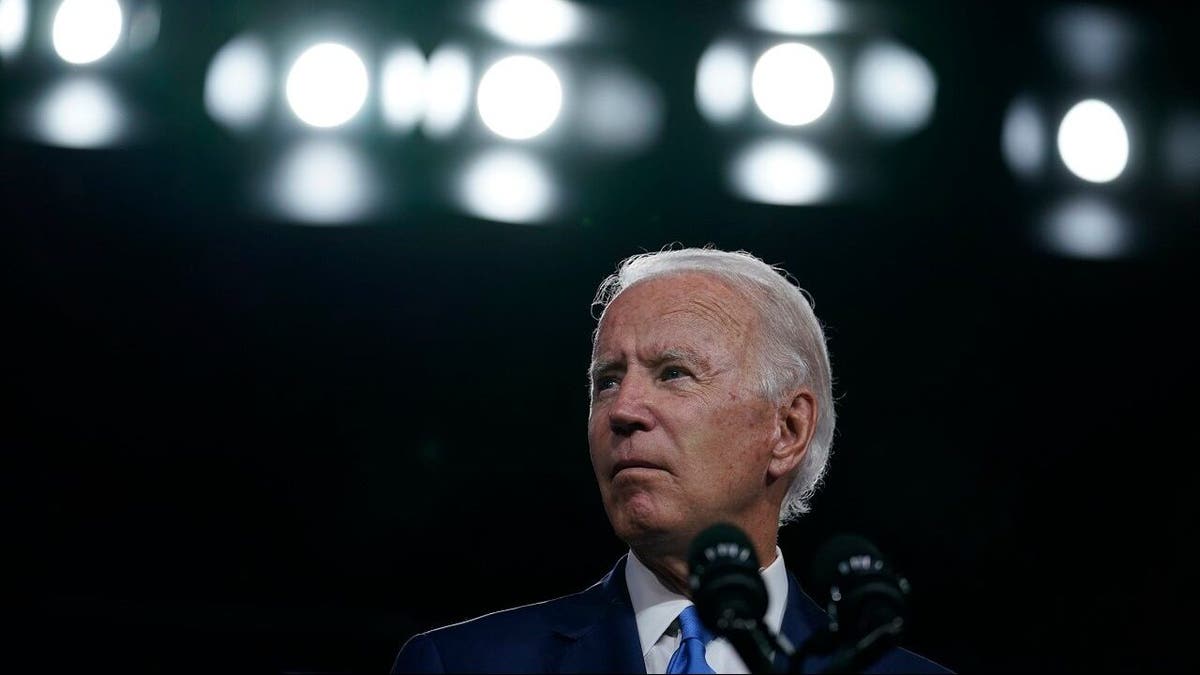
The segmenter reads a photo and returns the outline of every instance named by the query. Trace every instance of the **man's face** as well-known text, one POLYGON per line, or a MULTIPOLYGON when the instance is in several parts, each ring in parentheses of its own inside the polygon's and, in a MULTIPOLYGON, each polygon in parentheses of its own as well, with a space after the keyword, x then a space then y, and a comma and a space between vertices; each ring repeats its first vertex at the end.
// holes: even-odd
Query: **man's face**
POLYGON ((713 276, 699 273, 683 273, 639 282, 621 293, 609 306, 601 320, 593 356, 592 397, 589 420, 590 455, 607 514, 618 536, 631 545, 676 548, 718 520, 738 522, 742 517, 761 516, 771 448, 779 439, 775 410, 758 389, 754 353, 757 349, 758 319, 744 297, 713 276))

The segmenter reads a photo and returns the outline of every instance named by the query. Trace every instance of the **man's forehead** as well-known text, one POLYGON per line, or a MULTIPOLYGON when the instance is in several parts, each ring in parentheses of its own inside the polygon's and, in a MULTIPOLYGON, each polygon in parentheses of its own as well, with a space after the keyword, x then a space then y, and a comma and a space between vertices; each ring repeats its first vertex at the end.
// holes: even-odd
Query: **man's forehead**
MULTIPOLYGON (((744 334, 754 319, 742 294, 736 291, 723 280, 710 274, 693 272, 686 272, 639 282, 617 295, 602 314, 598 328, 600 336, 613 327, 651 330, 657 327, 669 328, 677 323, 694 324, 710 323, 736 335, 744 334)), ((702 324, 691 327, 702 329, 702 324)))

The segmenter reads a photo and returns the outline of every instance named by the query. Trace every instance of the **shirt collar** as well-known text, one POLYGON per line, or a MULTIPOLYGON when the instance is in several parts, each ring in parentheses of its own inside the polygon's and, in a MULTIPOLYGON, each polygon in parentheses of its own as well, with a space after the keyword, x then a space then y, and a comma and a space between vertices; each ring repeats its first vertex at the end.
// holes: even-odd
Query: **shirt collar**
MULTIPOLYGON (((625 568, 626 581, 637 624, 643 657, 647 654, 683 609, 693 604, 691 600, 666 588, 658 579, 640 560, 634 552, 630 551, 625 568)), ((770 565, 760 571, 766 585, 768 596, 768 606, 764 620, 773 633, 778 634, 781 628, 787 600, 788 586, 787 573, 781 550, 776 546, 776 558, 770 565)))

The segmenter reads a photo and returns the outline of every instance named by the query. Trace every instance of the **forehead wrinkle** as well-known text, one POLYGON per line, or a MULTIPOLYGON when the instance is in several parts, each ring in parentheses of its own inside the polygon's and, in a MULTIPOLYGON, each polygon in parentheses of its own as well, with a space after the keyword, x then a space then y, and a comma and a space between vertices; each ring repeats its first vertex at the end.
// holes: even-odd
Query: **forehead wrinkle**
POLYGON ((704 321, 715 324, 731 331, 734 336, 740 338, 748 332, 748 321, 739 317, 725 306, 728 303, 723 303, 714 298, 701 296, 688 298, 685 305, 663 313, 664 317, 680 314, 687 315, 692 315, 704 321))

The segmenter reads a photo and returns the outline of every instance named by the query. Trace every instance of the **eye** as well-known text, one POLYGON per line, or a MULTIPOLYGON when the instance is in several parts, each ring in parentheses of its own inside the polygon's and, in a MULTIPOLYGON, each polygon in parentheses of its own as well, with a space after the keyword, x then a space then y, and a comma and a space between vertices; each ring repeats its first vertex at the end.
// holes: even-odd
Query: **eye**
POLYGON ((684 368, 677 366, 665 366, 661 373, 660 378, 664 380, 669 380, 676 379, 690 375, 689 371, 684 368))
POLYGON ((596 379, 594 387, 597 392, 603 391, 614 388, 618 384, 618 380, 612 376, 603 376, 596 379))

